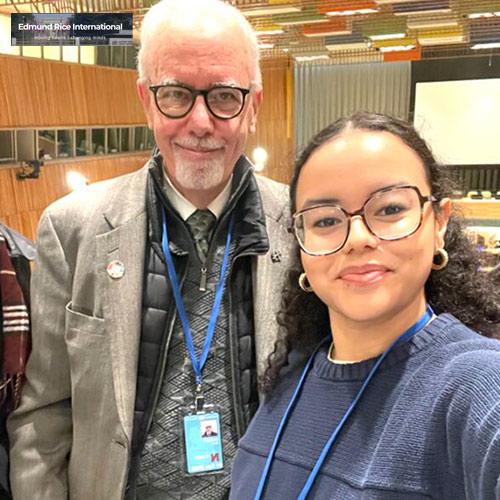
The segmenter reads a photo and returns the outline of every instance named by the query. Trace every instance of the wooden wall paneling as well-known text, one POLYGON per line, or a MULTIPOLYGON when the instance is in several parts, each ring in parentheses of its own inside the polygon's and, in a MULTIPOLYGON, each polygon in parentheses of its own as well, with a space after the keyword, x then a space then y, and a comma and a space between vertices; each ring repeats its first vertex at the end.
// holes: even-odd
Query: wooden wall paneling
POLYGON ((16 199, 14 187, 15 185, 13 181, 12 174, 10 169, 0 170, 0 215, 10 215, 19 212, 16 199))
POLYGON ((268 153, 268 161, 263 174, 278 181, 289 183, 292 174, 294 157, 293 116, 291 112, 293 96, 293 73, 290 62, 286 60, 265 61, 262 68, 264 95, 263 102, 259 113, 256 133, 249 137, 246 152, 251 159, 253 149, 258 146, 263 147, 268 153))
POLYGON ((0 84, 3 91, 0 96, 0 128, 57 127, 112 125, 140 125, 146 123, 142 106, 136 94, 136 72, 131 70, 36 59, 5 55, 0 55, 0 84))
POLYGON ((36 230, 40 216, 49 204, 67 194, 70 190, 66 182, 66 174, 70 171, 76 171, 82 173, 91 183, 132 172, 142 167, 149 157, 149 152, 113 157, 91 158, 79 161, 57 162, 51 162, 42 167, 40 177, 36 179, 17 180, 15 176, 17 168, 10 168, 0 169, 0 220, 34 241, 36 235, 36 230))

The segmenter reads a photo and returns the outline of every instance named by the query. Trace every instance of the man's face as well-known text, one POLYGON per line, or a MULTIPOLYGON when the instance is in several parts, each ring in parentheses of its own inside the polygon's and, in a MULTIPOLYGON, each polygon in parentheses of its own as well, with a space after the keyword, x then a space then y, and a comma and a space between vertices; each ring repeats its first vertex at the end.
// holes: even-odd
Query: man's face
POLYGON ((251 73, 251 63, 244 47, 246 43, 239 29, 227 27, 218 31, 207 33, 192 31, 170 31, 165 35, 159 35, 158 43, 152 47, 153 54, 148 54, 147 75, 149 82, 138 82, 138 91, 157 144, 163 157, 166 170, 173 184, 188 198, 190 191, 208 191, 220 188, 227 183, 237 160, 244 150, 248 133, 255 130, 256 113, 262 97, 261 90, 254 90, 247 96, 243 110, 237 117, 227 120, 218 119, 209 112, 202 96, 198 96, 192 109, 185 117, 178 119, 168 118, 159 112, 148 86, 166 83, 175 83, 196 89, 207 89, 216 85, 229 85, 250 89, 251 73))

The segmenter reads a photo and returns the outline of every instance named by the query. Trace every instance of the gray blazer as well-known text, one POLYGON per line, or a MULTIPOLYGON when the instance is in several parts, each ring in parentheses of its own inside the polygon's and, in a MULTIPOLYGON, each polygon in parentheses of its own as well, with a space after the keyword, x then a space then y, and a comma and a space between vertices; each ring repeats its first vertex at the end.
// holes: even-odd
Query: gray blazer
MULTIPOLYGON (((14 500, 118 500, 123 498, 130 453, 141 321, 142 288, 147 220, 145 202, 147 166, 134 173, 93 185, 80 192, 70 194, 47 208, 40 222, 38 256, 32 282, 33 351, 27 367, 27 380, 20 408, 9 418, 8 427, 11 444, 11 478, 14 500), (105 269, 114 260, 122 261, 125 271, 120 279, 112 279, 105 269)), ((255 331, 258 368, 260 373, 277 335, 276 313, 279 306, 281 287, 289 265, 291 241, 286 229, 288 225, 288 187, 260 177, 259 184, 265 212, 271 250, 265 255, 256 257, 253 264, 255 331)))

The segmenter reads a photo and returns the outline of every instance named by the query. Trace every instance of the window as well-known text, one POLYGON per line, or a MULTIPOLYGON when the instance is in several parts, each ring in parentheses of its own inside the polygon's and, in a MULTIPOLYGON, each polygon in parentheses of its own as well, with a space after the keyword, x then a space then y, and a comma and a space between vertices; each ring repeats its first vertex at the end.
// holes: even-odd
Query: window
POLYGON ((62 49, 62 55, 63 61, 70 62, 78 63, 79 61, 79 47, 77 46, 63 46, 62 49))
POLYGON ((155 145, 155 141, 154 136, 152 130, 147 127, 145 127, 146 131, 146 146, 148 150, 152 150, 155 145))
POLYGON ((13 131, 5 130, 7 131, 0 131, 0 163, 12 162, 15 158, 14 135, 13 131))
POLYGON ((20 51, 20 48, 16 46, 11 46, 11 28, 10 15, 0 14, 0 53, 16 55, 19 55, 20 51))
POLYGON ((36 158, 35 151, 35 130, 16 130, 17 156, 18 161, 28 160, 32 160, 36 158))
POLYGON ((105 138, 105 129, 92 129, 92 154, 101 155, 105 154, 106 149, 105 138))
POLYGON ((130 129, 128 128, 121 128, 121 144, 120 151, 125 152, 131 151, 132 150, 131 137, 130 129))
POLYGON ((61 47, 59 46, 43 46, 43 58, 51 60, 55 60, 60 61, 62 56, 61 51, 61 47))
POLYGON ((92 46, 80 46, 80 63, 83 64, 96 64, 96 47, 92 46))
POLYGON ((90 130, 86 129, 76 129, 75 134, 76 156, 84 156, 92 154, 91 142, 91 137, 90 130))
POLYGON ((51 159, 52 158, 56 158, 57 156, 56 130, 38 130, 38 149, 43 149, 45 155, 49 155, 51 159))
POLYGON ((21 55, 24 57, 30 57, 41 58, 42 56, 42 47, 40 46, 21 46, 21 55))
POLYGON ((147 148, 147 136, 146 127, 135 127, 135 145, 134 150, 139 151, 146 150, 147 148))
POLYGON ((57 130, 57 158, 69 157, 74 156, 73 149, 73 136, 74 130, 57 130))
POLYGON ((112 154, 117 153, 119 152, 120 140, 120 129, 116 128, 111 128, 107 129, 107 137, 108 151, 107 149, 108 154, 112 154))

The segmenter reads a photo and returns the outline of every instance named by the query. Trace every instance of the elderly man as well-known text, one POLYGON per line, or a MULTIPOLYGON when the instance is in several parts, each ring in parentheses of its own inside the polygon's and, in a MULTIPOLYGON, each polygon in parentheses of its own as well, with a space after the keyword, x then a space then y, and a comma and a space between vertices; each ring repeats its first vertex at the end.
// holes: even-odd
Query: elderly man
POLYGON ((287 189, 278 183, 254 176, 250 162, 242 155, 248 133, 253 132, 262 95, 256 38, 245 18, 234 8, 217 0, 163 0, 152 8, 143 20, 137 89, 158 147, 147 165, 136 173, 101 183, 56 202, 44 213, 39 230, 39 256, 33 279, 33 353, 27 368, 27 382, 20 407, 9 422, 12 461, 11 480, 16 500, 94 500, 192 498, 215 499, 227 496, 231 466, 237 443, 258 404, 257 379, 276 337, 279 293, 288 264, 287 189), (207 419, 217 426, 219 438, 201 439, 200 430, 207 419))

